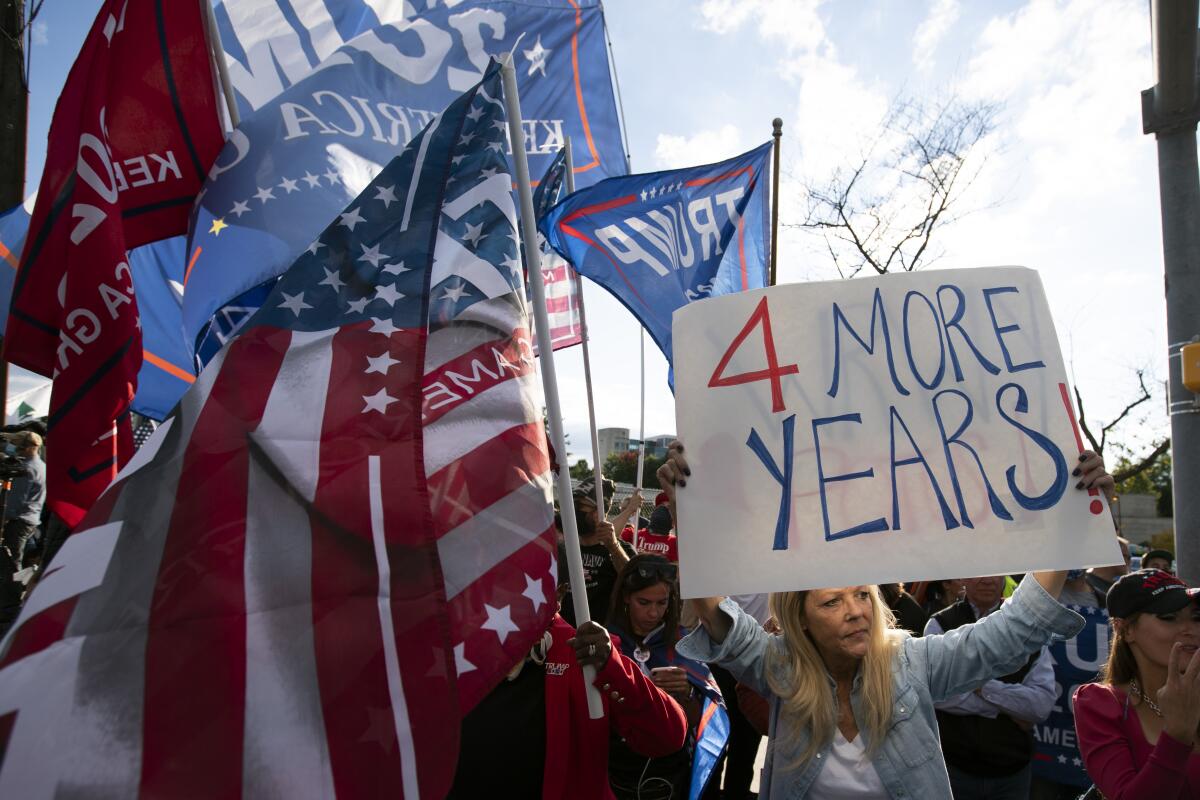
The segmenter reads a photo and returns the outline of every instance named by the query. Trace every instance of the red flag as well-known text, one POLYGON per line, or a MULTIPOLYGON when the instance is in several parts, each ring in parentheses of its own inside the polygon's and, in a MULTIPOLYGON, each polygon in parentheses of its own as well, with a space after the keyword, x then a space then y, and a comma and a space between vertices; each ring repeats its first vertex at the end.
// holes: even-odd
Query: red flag
POLYGON ((126 251, 139 245, 185 232, 191 204, 223 141, 201 3, 161 0, 105 0, 60 95, 50 130, 46 162, 14 289, 5 345, 6 360, 55 379, 50 415, 49 500, 52 509, 72 526, 108 483, 131 446, 126 415, 142 359, 141 332, 126 251))

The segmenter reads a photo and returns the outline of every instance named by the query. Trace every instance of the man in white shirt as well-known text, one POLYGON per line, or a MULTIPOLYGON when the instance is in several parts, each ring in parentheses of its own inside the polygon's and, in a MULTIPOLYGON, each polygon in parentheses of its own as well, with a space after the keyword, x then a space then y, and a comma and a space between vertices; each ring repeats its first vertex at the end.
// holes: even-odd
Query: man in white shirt
MULTIPOLYGON (((1032 725, 1049 717, 1056 697, 1053 666, 1048 651, 1044 648, 1015 673, 989 681, 975 690, 936 704, 944 754, 955 799, 1026 800, 1029 794, 1033 745, 1032 725)), ((977 620, 999 608, 1003 600, 1004 576, 965 579, 965 598, 931 617, 925 629, 925 635, 941 634, 977 620)))

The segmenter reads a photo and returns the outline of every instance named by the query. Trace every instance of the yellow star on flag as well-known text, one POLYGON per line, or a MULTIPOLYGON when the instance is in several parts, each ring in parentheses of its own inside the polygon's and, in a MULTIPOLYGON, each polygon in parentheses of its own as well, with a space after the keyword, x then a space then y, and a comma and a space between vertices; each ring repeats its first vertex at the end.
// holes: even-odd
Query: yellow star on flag
POLYGON ((229 226, 223 221, 223 218, 215 218, 213 221, 209 231, 210 234, 217 235, 225 228, 229 226))

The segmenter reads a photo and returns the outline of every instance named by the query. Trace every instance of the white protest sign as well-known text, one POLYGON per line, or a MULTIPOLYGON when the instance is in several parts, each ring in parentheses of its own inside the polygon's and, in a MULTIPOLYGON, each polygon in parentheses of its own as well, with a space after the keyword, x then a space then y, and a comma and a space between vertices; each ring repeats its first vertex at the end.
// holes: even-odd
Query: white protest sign
POLYGON ((1107 503, 1098 494, 1077 490, 1074 472, 1082 449, 1053 321, 1036 271, 1013 267, 929 272, 784 286, 702 300, 675 311, 673 323, 677 425, 693 473, 679 493, 679 545, 683 596, 694 597, 1112 565, 1121 560, 1107 503))

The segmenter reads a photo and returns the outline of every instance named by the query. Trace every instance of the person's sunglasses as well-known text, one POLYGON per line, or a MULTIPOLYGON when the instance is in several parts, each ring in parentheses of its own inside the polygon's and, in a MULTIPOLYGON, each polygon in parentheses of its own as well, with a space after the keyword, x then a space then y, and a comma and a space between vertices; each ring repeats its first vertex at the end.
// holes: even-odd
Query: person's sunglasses
POLYGON ((644 580, 650 580, 656 578, 661 578, 672 582, 677 577, 678 569, 675 564, 667 563, 649 563, 638 565, 631 574, 635 574, 644 580))

